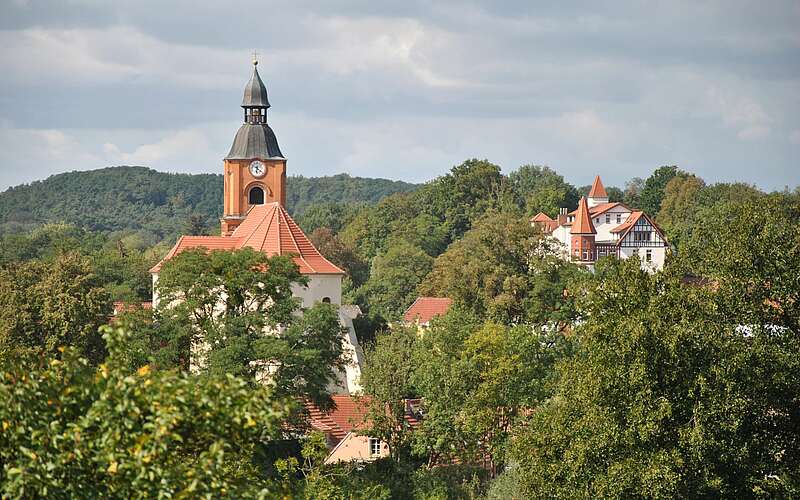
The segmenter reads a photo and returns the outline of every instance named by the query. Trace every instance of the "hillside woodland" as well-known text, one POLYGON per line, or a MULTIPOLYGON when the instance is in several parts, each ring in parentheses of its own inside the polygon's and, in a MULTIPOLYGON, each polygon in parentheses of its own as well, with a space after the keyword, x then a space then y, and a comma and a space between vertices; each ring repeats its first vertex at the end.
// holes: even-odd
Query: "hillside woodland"
MULTIPOLYGON (((100 233, 122 233, 134 237, 151 246, 166 240, 170 245, 179 234, 216 233, 219 229, 219 220, 222 210, 222 176, 215 174, 169 174, 142 167, 123 166, 54 175, 44 180, 11 188, 0 194, 0 234, 25 232, 36 226, 49 223, 63 223, 100 233)), ((415 185, 399 181, 351 177, 345 174, 335 176, 312 178, 293 176, 287 178, 287 210, 295 216, 300 215, 310 207, 332 202, 347 204, 375 203, 387 195, 415 189, 415 185)))
POLYGON ((674 247, 662 272, 642 272, 637 259, 599 261, 594 272, 555 257, 551 243, 527 219, 540 211, 555 217, 560 207, 574 208, 588 187, 571 185, 549 166, 524 165, 506 175, 491 161, 470 159, 422 186, 344 176, 288 179, 289 208, 321 252, 346 271, 344 301, 362 308, 355 328, 367 355, 361 383, 370 399, 367 434, 389 443, 391 457, 366 465, 324 465, 325 439, 314 433, 292 440, 305 421, 299 399, 330 405, 325 386, 341 356, 334 310, 322 303, 297 317, 287 284, 302 280, 290 260, 246 251, 224 253, 185 252, 168 263, 162 273, 164 296, 185 297, 186 308, 152 312, 134 309, 108 327, 112 300, 148 301, 152 288, 147 272, 181 232, 216 231, 222 198, 220 176, 161 174, 138 166, 65 174, 0 194, 0 426, 0 489, 9 497, 144 497, 455 498, 788 498, 800 496, 800 188, 769 194, 747 184, 712 184, 673 165, 607 190, 611 198, 652 214, 674 247), (398 320, 417 295, 452 297, 454 306, 423 335, 398 320), (213 340, 207 369, 188 375, 188 347, 199 331, 213 340), (272 387, 253 383, 253 362, 281 362, 272 387), (404 398, 421 398, 424 417, 414 430, 404 420, 404 398), (224 314, 188 314, 207 309, 222 288, 229 300, 224 314), (285 336, 263 339, 265 317, 285 326, 285 336), (257 299, 259 315, 243 303, 257 299))

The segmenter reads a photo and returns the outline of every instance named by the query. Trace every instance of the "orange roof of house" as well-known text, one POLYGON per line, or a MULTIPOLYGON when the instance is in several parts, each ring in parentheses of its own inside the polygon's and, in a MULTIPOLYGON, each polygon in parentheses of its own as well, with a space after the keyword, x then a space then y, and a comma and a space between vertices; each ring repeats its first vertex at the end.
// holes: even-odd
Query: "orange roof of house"
POLYGON ((623 223, 616 227, 610 230, 610 232, 615 233, 625 232, 636 223, 643 214, 643 211, 633 211, 623 223))
POLYGON ((242 223, 236 229, 231 236, 181 236, 176 244, 160 262, 149 271, 154 273, 159 271, 163 263, 188 248, 206 248, 210 250, 231 250, 249 247, 266 253, 270 256, 279 255, 292 255, 302 274, 345 274, 342 270, 322 256, 295 222, 278 202, 253 206, 242 223))
MULTIPOLYGON (((309 401, 304 404, 309 414, 309 422, 312 428, 322 431, 338 439, 342 439, 347 433, 364 428, 369 404, 372 399, 368 396, 363 396, 357 399, 351 395, 331 395, 336 407, 326 413, 322 411, 309 401)), ((412 404, 419 404, 419 400, 406 400, 406 406, 405 419, 413 429, 420 424, 412 412, 412 404)))
POLYGON ((608 195, 603 185, 599 175, 598 174, 595 178, 591 188, 589 192, 588 197, 595 198, 608 198, 608 195))
POLYGON ((596 234, 596 231, 592 222, 585 197, 582 197, 579 202, 574 221, 570 230, 571 234, 596 234))
MULTIPOLYGON (((611 202, 599 204, 589 208, 590 215, 594 217, 600 215, 609 210, 618 206, 620 206, 628 210, 630 210, 626 205, 620 202, 611 202)), ((577 209, 569 213, 568 215, 577 215, 577 209)))
POLYGON ((642 211, 634 211, 629 216, 622 224, 616 227, 611 230, 612 233, 621 233, 617 245, 619 245, 628 233, 641 217, 643 218, 652 225, 654 229, 661 237, 665 241, 667 241, 662 229, 646 214, 642 211))
POLYGON ((404 321, 410 322, 417 321, 423 324, 428 323, 434 317, 446 314, 453 302, 451 298, 425 297, 418 297, 415 301, 405 312, 403 316, 404 321))
POLYGON ((530 221, 533 222, 543 222, 541 223, 553 221, 553 219, 544 213, 543 212, 539 212, 539 213, 532 217, 531 217, 530 221))

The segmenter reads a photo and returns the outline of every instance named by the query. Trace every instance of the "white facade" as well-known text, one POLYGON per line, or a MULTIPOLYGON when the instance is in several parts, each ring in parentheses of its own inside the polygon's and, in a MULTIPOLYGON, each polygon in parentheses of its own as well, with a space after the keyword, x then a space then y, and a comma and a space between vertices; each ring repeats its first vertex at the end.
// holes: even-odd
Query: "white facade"
MULTIPOLYGON (((660 230, 647 215, 640 212, 634 212, 622 203, 609 204, 606 198, 587 198, 591 221, 595 229, 594 241, 596 250, 594 260, 608 255, 623 259, 638 255, 643 269, 653 272, 663 268, 669 247, 660 230), (633 226, 624 230, 618 228, 627 223, 632 216, 635 220, 633 226)), ((567 214, 563 209, 558 223, 551 220, 554 224, 544 231, 559 242, 562 249, 560 253, 561 257, 569 260, 573 254, 571 229, 575 219, 575 214, 567 214)), ((590 268, 594 264, 589 263, 590 268)))

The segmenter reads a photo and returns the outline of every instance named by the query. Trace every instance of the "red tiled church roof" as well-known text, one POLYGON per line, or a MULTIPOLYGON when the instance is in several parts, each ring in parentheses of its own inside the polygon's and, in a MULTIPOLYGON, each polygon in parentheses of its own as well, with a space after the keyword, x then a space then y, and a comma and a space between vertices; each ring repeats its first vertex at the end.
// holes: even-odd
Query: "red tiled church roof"
POLYGON ((571 234, 596 234, 596 231, 592 222, 592 219, 589 213, 586 198, 582 197, 579 202, 574 221, 570 230, 571 234))
POLYGON ((423 324, 430 322, 432 318, 438 316, 446 314, 453 302, 451 298, 425 297, 418 297, 415 301, 405 312, 403 316, 404 321, 411 322, 417 321, 423 324))
POLYGON ((603 185, 599 175, 598 174, 595 178, 591 188, 589 192, 588 197, 593 198, 608 198, 607 192, 603 185))
POLYGON ((278 202, 253 206, 240 226, 229 236, 181 236, 176 244, 164 258, 149 271, 154 274, 159 271, 163 263, 188 248, 205 248, 209 250, 231 250, 249 247, 266 253, 270 256, 279 255, 292 255, 302 274, 345 274, 342 270, 322 256, 295 222, 278 202))

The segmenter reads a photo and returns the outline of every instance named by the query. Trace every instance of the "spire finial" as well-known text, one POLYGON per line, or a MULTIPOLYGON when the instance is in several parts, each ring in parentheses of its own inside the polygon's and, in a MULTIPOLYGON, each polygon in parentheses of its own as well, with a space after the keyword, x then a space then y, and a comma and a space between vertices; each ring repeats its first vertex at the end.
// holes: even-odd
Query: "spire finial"
POLYGON ((254 50, 253 53, 253 65, 256 66, 258 65, 258 55, 257 51, 254 50))

